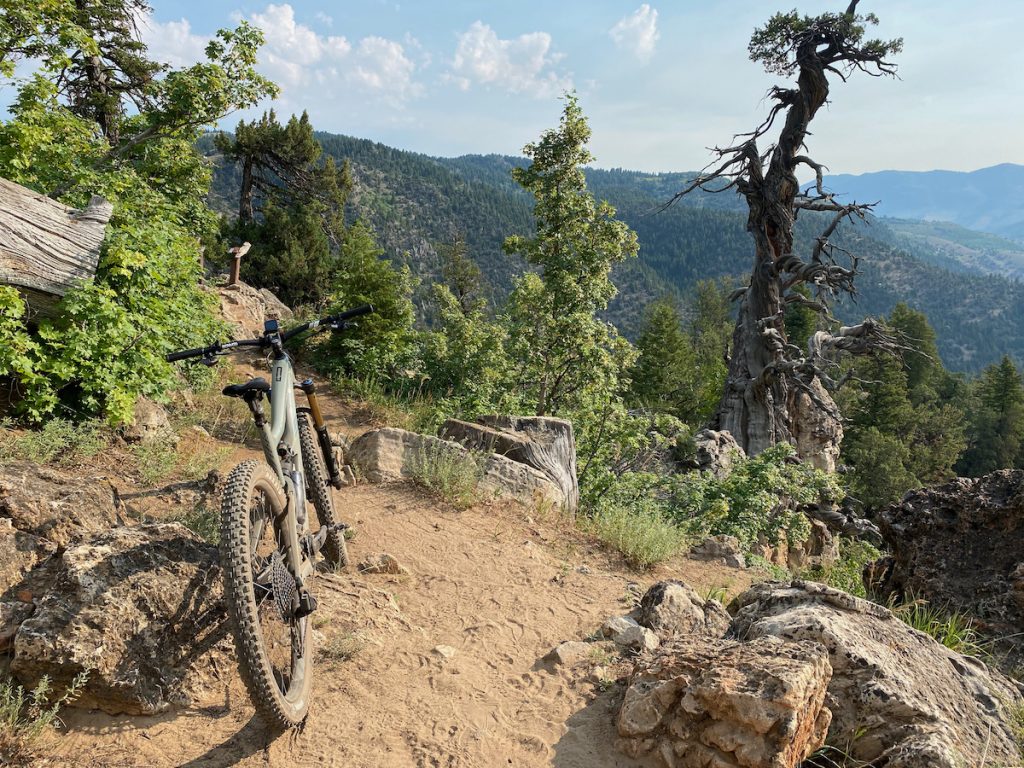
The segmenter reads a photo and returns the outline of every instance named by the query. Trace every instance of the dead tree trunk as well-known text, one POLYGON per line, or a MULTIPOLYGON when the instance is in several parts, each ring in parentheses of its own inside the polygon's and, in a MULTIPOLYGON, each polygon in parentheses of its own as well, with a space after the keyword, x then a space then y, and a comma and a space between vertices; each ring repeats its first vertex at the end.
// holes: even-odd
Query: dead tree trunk
POLYGON ((821 444, 821 435, 830 435, 834 445, 819 452, 815 463, 832 470, 842 432, 839 413, 826 387, 835 383, 825 372, 826 354, 839 346, 845 349, 892 344, 876 323, 867 324, 858 344, 820 339, 806 352, 788 343, 784 323, 785 307, 795 301, 812 307, 830 321, 829 300, 841 292, 853 293, 857 263, 851 255, 848 268, 836 263, 836 255, 843 252, 829 241, 841 221, 850 216, 864 217, 870 205, 840 205, 823 189, 821 165, 802 153, 810 122, 829 96, 829 71, 843 79, 855 69, 875 74, 892 74, 894 69, 883 57, 900 49, 901 42, 863 41, 864 23, 873 23, 873 17, 856 16, 854 0, 845 13, 799 18, 796 13, 777 15, 751 39, 751 58, 764 64, 768 72, 798 76, 795 88, 774 87, 769 94, 775 103, 764 123, 734 146, 715 150, 717 159, 672 201, 699 188, 712 193, 736 189, 745 199, 748 209, 747 227, 755 244, 750 283, 742 293, 727 382, 712 426, 729 431, 750 456, 784 440, 798 446, 821 444), (833 220, 817 240, 808 259, 794 255, 794 224, 800 210, 832 212, 833 220), (785 117, 777 141, 762 155, 757 141, 771 129, 779 114, 785 117), (802 193, 796 173, 801 164, 814 171, 817 184, 802 193), (803 284, 811 288, 816 298, 809 300, 793 289, 803 284), (815 440, 801 433, 810 424, 816 432, 815 440))

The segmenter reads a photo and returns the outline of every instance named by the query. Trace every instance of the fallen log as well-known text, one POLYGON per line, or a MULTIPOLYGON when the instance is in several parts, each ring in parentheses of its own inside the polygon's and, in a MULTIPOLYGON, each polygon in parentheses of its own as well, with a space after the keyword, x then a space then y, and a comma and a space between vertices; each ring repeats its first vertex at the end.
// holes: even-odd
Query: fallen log
POLYGON ((0 283, 16 287, 23 293, 29 306, 30 315, 52 315, 60 298, 80 281, 91 278, 95 275, 106 226, 114 207, 101 197, 94 197, 84 209, 78 210, 68 207, 41 194, 4 179, 0 179, 0 283))

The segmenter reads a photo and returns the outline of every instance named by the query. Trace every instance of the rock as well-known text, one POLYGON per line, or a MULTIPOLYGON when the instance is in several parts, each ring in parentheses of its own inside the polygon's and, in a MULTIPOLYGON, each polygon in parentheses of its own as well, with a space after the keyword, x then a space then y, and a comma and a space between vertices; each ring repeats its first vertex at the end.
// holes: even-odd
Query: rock
POLYGON ((717 431, 709 429, 703 429, 694 436, 694 445, 696 450, 695 463, 697 469, 710 472, 719 478, 723 478, 729 474, 734 463, 738 460, 746 458, 745 452, 729 431, 717 431))
POLYGON ((746 567, 745 557, 741 550, 739 541, 736 537, 727 535, 716 535, 706 538, 701 544, 694 546, 689 554, 696 559, 706 561, 717 561, 731 567, 742 568, 746 567))
POLYGON ((477 424, 450 418, 441 426, 440 435, 475 450, 500 455, 538 470, 561 490, 563 509, 574 516, 578 508, 579 498, 576 451, 572 423, 566 420, 548 417, 496 416, 482 416, 477 424))
POLYGON ((585 642, 575 641, 568 641, 560 644, 543 657, 543 661, 556 665, 567 666, 573 666, 589 660, 593 655, 594 646, 585 642))
POLYGON ((761 538, 755 546, 755 551, 772 564, 794 572, 798 572, 813 566, 827 567, 836 561, 839 555, 838 539, 831 534, 827 525, 819 520, 810 519, 810 533, 804 541, 795 545, 788 543, 783 532, 783 540, 777 544, 772 544, 761 538))
POLYGON ((892 553, 891 566, 883 580, 873 586, 880 599, 920 599, 966 613, 977 619, 980 630, 995 636, 1017 635, 1024 626, 1024 608, 1019 599, 1024 551, 1024 470, 1002 470, 977 479, 960 478, 939 487, 914 491, 879 514, 879 525, 892 553))
POLYGON ((64 547, 92 533, 110 528, 117 524, 113 490, 102 478, 77 477, 62 471, 29 463, 14 463, 5 466, 0 481, 0 517, 9 519, 13 529, 47 541, 58 547, 64 547))
POLYGON ((639 625, 634 619, 627 616, 617 616, 608 618, 602 625, 599 632, 603 637, 614 640, 624 632, 639 625))
POLYGON ((20 625, 33 614, 35 607, 31 601, 23 601, 13 600, 11 601, 0 601, 0 652, 7 651, 20 625))
POLYGON ((700 766, 758 768, 794 768, 824 743, 832 713, 824 706, 831 670, 826 649, 815 642, 784 642, 775 638, 760 638, 749 643, 689 636, 676 638, 636 666, 617 717, 620 748, 635 759, 651 753, 660 756, 663 766, 700 766))
POLYGON ((55 547, 33 535, 16 530, 11 520, 6 518, 0 518, 0 595, 5 595, 22 582, 26 574, 42 559, 52 553, 55 547))
POLYGON ((884 607, 814 582, 760 583, 738 597, 730 606, 735 614, 729 635, 747 639, 776 637, 791 641, 813 641, 826 646, 833 672, 824 703, 833 714, 827 742, 849 754, 850 762, 901 768, 951 768, 971 764, 984 753, 990 765, 1019 765, 1010 713, 1024 705, 1019 691, 1012 682, 977 659, 954 653, 926 635, 910 628, 884 607))
POLYGON ((668 580, 656 583, 644 594, 639 605, 631 615, 642 626, 654 631, 662 641, 675 636, 694 634, 716 637, 722 637, 728 629, 731 617, 717 600, 704 600, 690 587, 681 581, 668 580))
POLYGON ((479 471, 478 489, 481 493, 514 500, 527 505, 542 503, 560 505, 563 500, 561 491, 540 471, 496 454, 475 457, 463 446, 454 442, 394 428, 384 428, 368 432, 353 442, 346 456, 349 463, 358 470, 362 477, 374 483, 386 482, 412 477, 424 458, 439 455, 466 462, 468 471, 479 471), (471 464, 479 462, 475 469, 471 464))
POLYGON ((458 651, 454 648, 447 645, 437 645, 432 650, 433 653, 445 660, 449 660, 455 656, 458 651))
POLYGON ((23 622, 15 635, 11 671, 26 687, 34 687, 45 674, 59 688, 84 670, 89 670, 88 682, 75 706, 101 709, 112 714, 155 714, 176 706, 196 705, 216 687, 221 695, 227 671, 234 669, 216 548, 204 543, 178 523, 121 527, 97 535, 88 542, 69 547, 60 558, 60 571, 54 588, 39 601, 34 614, 23 622))
POLYGON ((265 320, 269 318, 288 320, 293 317, 292 311, 279 300, 276 296, 266 289, 257 289, 244 283, 240 283, 233 285, 221 286, 216 289, 220 299, 222 317, 233 326, 235 338, 251 338, 263 334, 265 320))
POLYGON ((838 409, 833 405, 831 413, 817 403, 833 403, 831 396, 816 376, 810 381, 810 389, 814 392, 814 397, 802 390, 797 390, 790 411, 792 418, 791 430, 798 456, 813 467, 831 474, 836 471, 843 431, 841 421, 832 413, 838 413, 838 409))
POLYGON ((619 646, 636 654, 640 654, 653 651, 659 646, 660 642, 658 635, 646 627, 635 625, 625 629, 614 636, 613 640, 619 646))
POLYGON ((367 556, 358 566, 359 573, 402 575, 406 575, 409 573, 408 569, 401 565, 397 559, 388 553, 382 553, 367 556))
POLYGON ((126 428, 123 434, 124 439, 130 443, 139 443, 146 444, 172 438, 174 434, 166 411, 158 404, 146 397, 140 396, 136 401, 134 409, 134 419, 132 425, 126 428))
POLYGON ((357 481, 353 468, 347 464, 342 465, 340 470, 341 474, 341 481, 342 487, 347 487, 356 485, 357 481))

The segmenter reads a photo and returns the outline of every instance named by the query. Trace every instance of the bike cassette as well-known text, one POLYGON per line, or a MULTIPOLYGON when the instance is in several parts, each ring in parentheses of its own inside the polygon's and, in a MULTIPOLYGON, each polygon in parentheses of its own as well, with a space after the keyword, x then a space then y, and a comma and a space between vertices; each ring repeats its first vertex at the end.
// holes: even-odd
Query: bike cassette
POLYGON ((294 596, 297 588, 295 578, 288 569, 279 551, 275 550, 271 556, 271 567, 272 589, 276 606, 283 621, 289 621, 293 615, 295 610, 294 596))

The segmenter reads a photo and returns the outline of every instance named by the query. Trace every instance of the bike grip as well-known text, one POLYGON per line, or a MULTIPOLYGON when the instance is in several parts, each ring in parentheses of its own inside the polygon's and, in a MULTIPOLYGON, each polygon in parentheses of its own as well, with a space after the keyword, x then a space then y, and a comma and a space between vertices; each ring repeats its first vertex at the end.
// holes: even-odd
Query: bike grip
POLYGON ((197 348, 193 349, 183 350, 176 352, 170 353, 165 356, 165 360, 168 362, 173 362, 206 354, 208 348, 197 348))
POLYGON ((366 304, 341 313, 334 317, 336 321, 341 322, 367 314, 373 313, 375 310, 371 304, 366 304))

